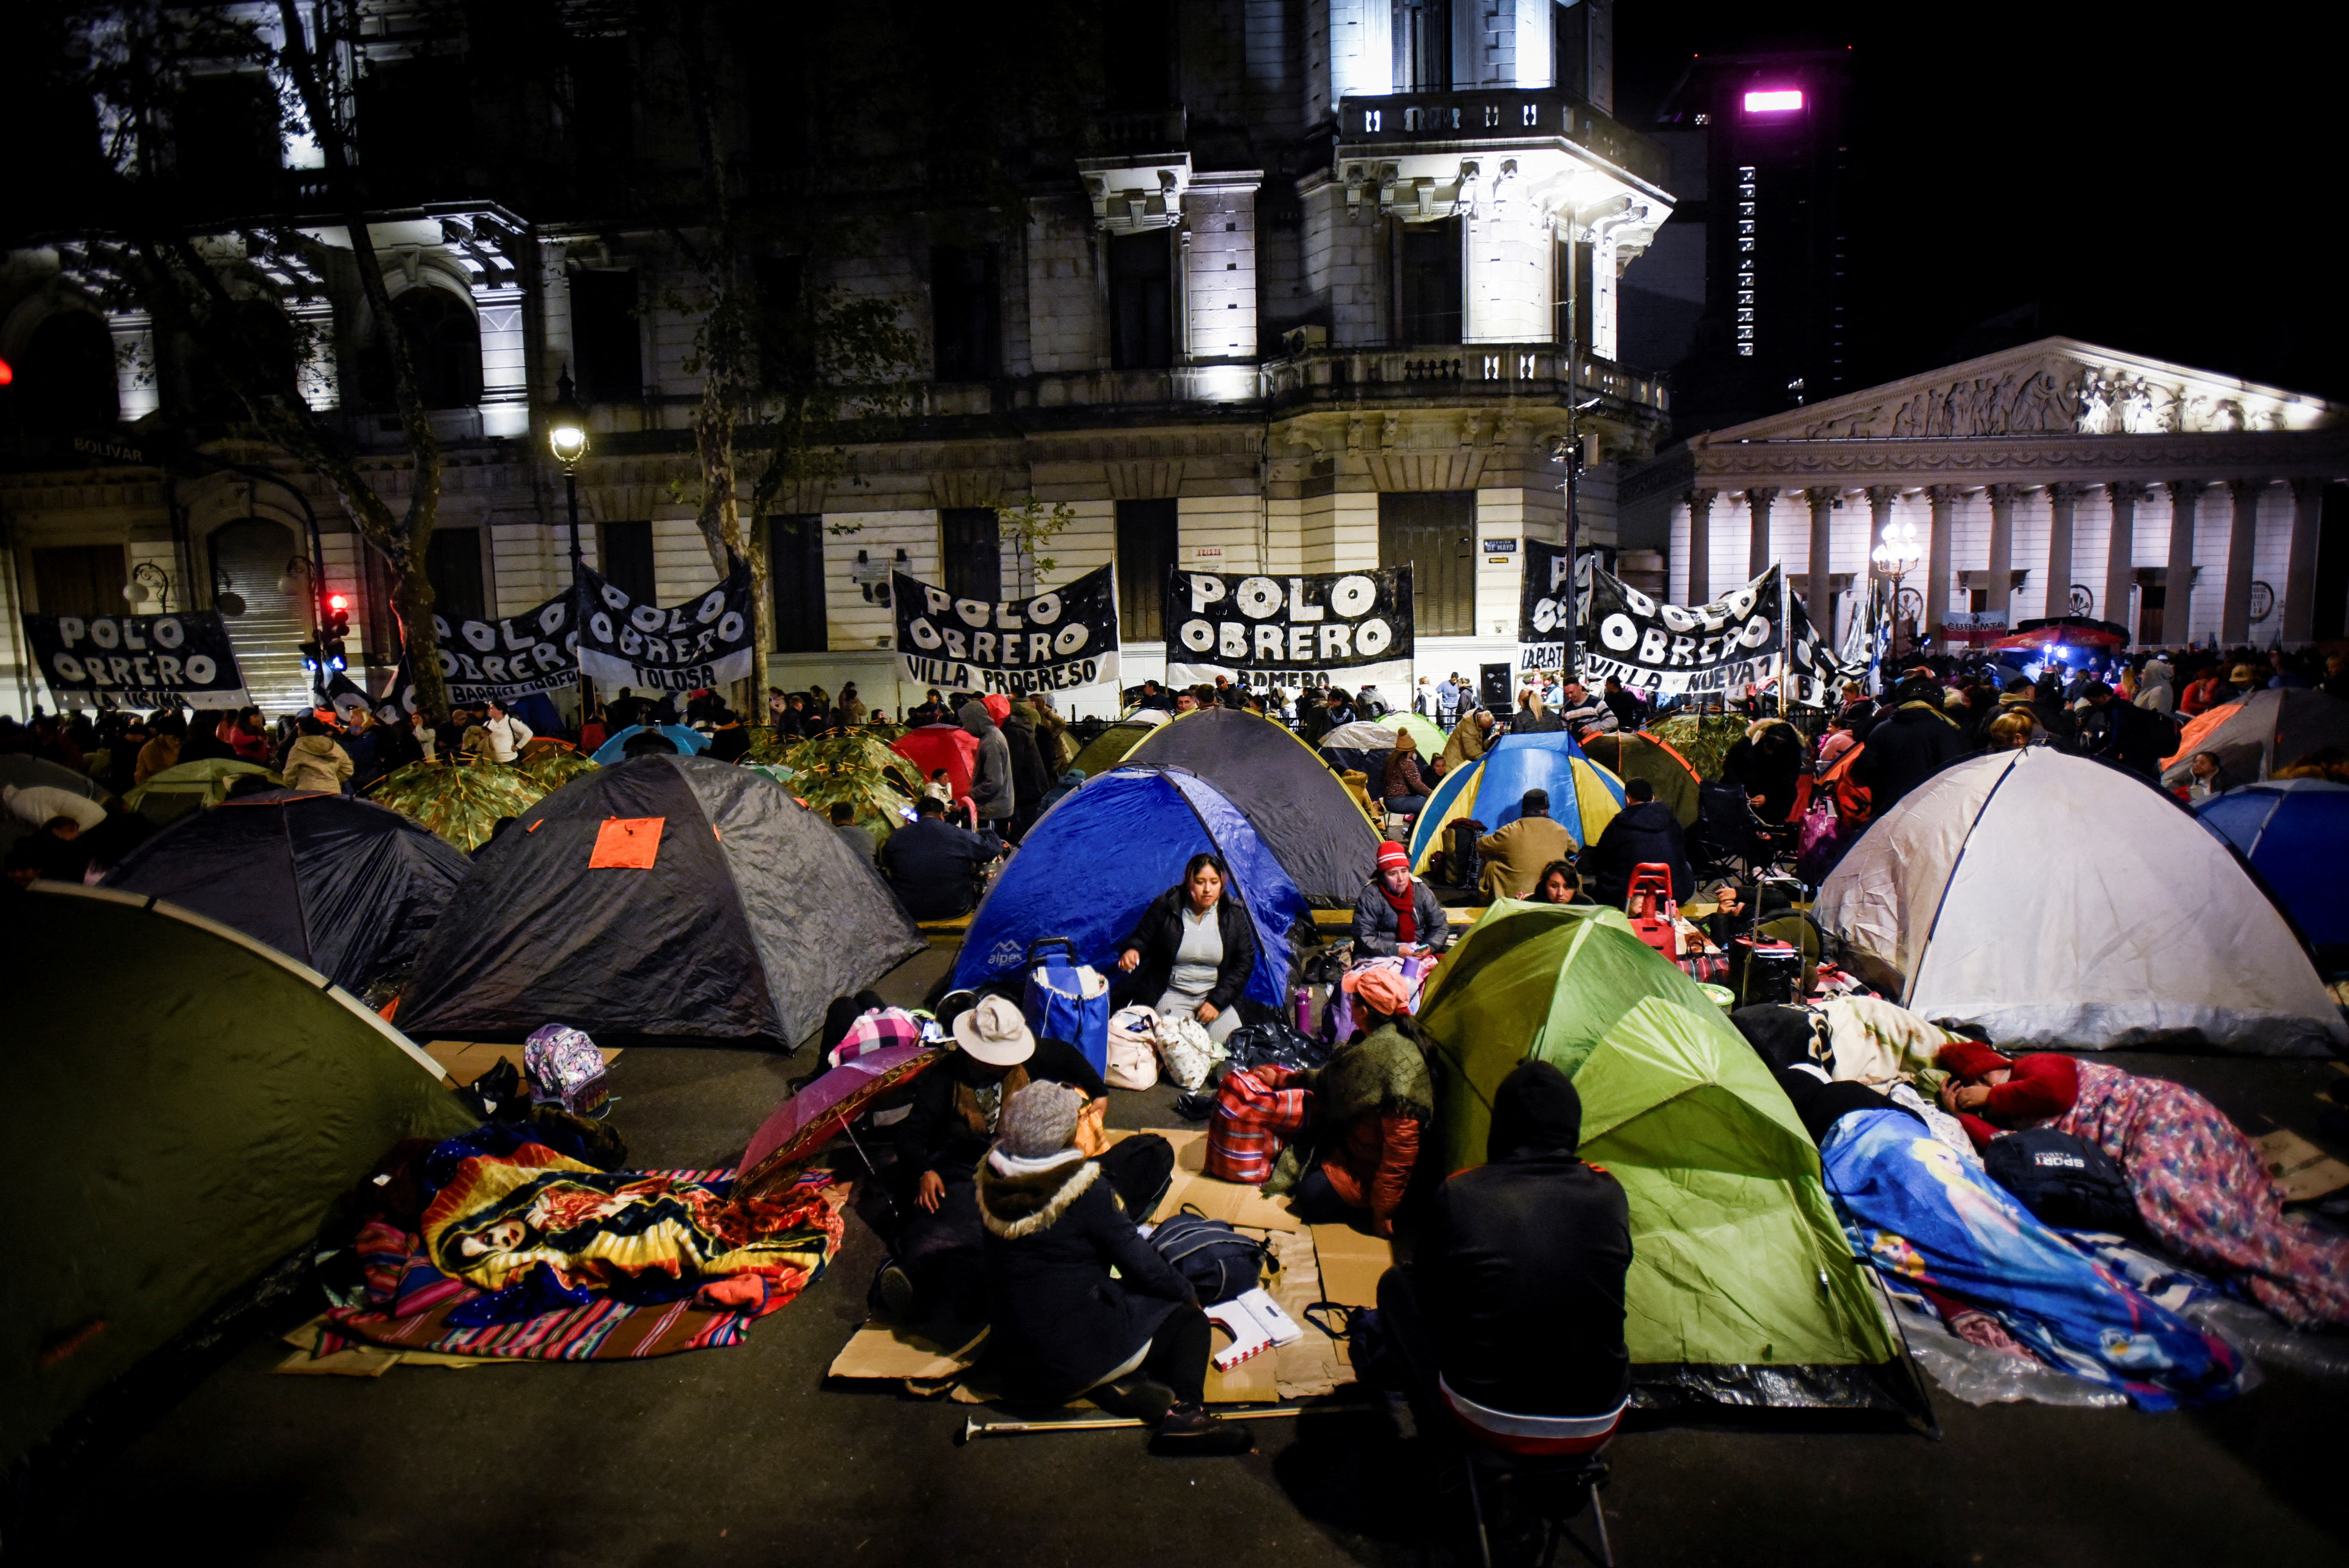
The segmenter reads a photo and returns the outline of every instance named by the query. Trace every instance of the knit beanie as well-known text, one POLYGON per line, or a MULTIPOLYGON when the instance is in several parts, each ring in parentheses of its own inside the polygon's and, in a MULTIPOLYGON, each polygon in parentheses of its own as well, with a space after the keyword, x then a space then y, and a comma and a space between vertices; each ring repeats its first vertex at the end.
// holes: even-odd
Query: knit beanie
POLYGON ((1388 840, 1378 846, 1375 865, 1378 872, 1382 873, 1392 870, 1410 870, 1410 858, 1408 852, 1402 844, 1388 840))
POLYGON ((1058 1152, 1070 1146, 1086 1096, 1071 1087, 1039 1079, 1017 1090, 1003 1106, 998 1123, 999 1143, 1006 1154, 1021 1159, 1040 1159, 1058 1152))

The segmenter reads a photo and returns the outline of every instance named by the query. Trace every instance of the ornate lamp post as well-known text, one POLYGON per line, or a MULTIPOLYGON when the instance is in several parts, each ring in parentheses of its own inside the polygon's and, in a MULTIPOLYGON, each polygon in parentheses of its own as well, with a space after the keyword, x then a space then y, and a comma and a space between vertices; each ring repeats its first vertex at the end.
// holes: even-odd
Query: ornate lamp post
MULTIPOLYGON (((547 410, 548 439, 551 453, 562 466, 565 482, 570 554, 574 585, 583 559, 579 528, 579 506, 575 468, 588 449, 589 440, 585 414, 574 398, 574 386, 565 366, 558 379, 558 400, 547 410)), ((583 666, 580 673, 581 726, 585 726, 594 704, 593 685, 583 666)))
POLYGON ((1892 586, 1887 614, 1897 633, 1902 579, 1922 563, 1926 556, 1926 544, 1913 522, 1898 520, 1888 523, 1880 539, 1870 554, 1879 577, 1890 577, 1892 586))

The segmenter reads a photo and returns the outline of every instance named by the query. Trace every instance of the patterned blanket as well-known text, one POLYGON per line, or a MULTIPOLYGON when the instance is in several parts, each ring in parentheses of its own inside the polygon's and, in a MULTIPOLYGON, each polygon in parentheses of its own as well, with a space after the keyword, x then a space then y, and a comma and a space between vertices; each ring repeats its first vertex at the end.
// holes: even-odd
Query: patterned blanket
POLYGON ((378 1218, 361 1229, 357 1244, 366 1280, 359 1300, 332 1309, 316 1354, 326 1356, 357 1342, 454 1355, 565 1360, 638 1358, 740 1344, 751 1322, 788 1304, 821 1274, 841 1242, 845 1193, 824 1171, 809 1171, 788 1187, 738 1202, 730 1171, 599 1171, 536 1143, 523 1143, 509 1154, 467 1157, 425 1210, 420 1234, 378 1218))

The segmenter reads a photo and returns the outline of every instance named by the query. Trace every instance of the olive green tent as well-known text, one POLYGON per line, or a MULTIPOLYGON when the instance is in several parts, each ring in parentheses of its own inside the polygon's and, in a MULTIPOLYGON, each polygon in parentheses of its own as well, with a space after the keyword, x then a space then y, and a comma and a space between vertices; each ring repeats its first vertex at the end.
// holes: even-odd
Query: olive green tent
POLYGON ((0 1462, 24 1455, 94 1393, 314 1238, 331 1204, 403 1137, 450 1137, 474 1125, 427 1056, 321 975, 231 928, 142 895, 43 882, 29 892, 0 889, 0 936, 21 976, 0 1071, 0 1135, 12 1151, 14 1236, 0 1286, 0 1462))
POLYGON ((1097 778, 1119 766, 1127 754, 1167 720, 1163 715, 1143 714, 1109 725, 1081 748, 1070 766, 1084 772, 1087 779, 1097 778))
POLYGON ((1583 739, 1583 749, 1591 758, 1627 782, 1636 779, 1647 779, 1655 790, 1655 798, 1668 806, 1684 829, 1694 825, 1700 813, 1700 779, 1695 770, 1664 742, 1643 732, 1609 732, 1583 739))
POLYGON ((159 824, 167 825, 201 809, 220 804, 238 777, 248 775, 262 775, 274 786, 280 782, 279 776, 257 764, 233 758, 213 758, 181 764, 156 773, 124 797, 126 805, 159 824))
POLYGON ((1897 1390, 1917 1387, 1909 1373, 1882 1376, 1898 1353, 1823 1189, 1818 1151, 1758 1056, 1692 979, 1638 940, 1619 910, 1499 901, 1451 951, 1433 981, 1421 1018, 1440 1058, 1436 1150, 1447 1173, 1483 1161, 1493 1091, 1527 1057, 1550 1062, 1573 1078, 1583 1102, 1582 1153, 1617 1176, 1629 1198, 1635 1255, 1627 1287, 1626 1339, 1640 1380, 1743 1403, 1914 1406, 1897 1390))

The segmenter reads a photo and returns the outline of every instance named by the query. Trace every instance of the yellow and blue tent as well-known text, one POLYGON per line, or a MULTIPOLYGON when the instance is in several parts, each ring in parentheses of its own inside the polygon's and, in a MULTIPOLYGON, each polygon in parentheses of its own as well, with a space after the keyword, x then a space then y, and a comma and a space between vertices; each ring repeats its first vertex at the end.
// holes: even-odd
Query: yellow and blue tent
POLYGON ((1552 817, 1567 828, 1578 848, 1591 843, 1626 803, 1623 784, 1615 775, 1590 759, 1570 734, 1559 733, 1504 736, 1483 758, 1445 775, 1418 817, 1409 847, 1415 873, 1425 873, 1451 820, 1472 818, 1495 829, 1520 816, 1519 800, 1526 790, 1540 787, 1550 794, 1552 817))

